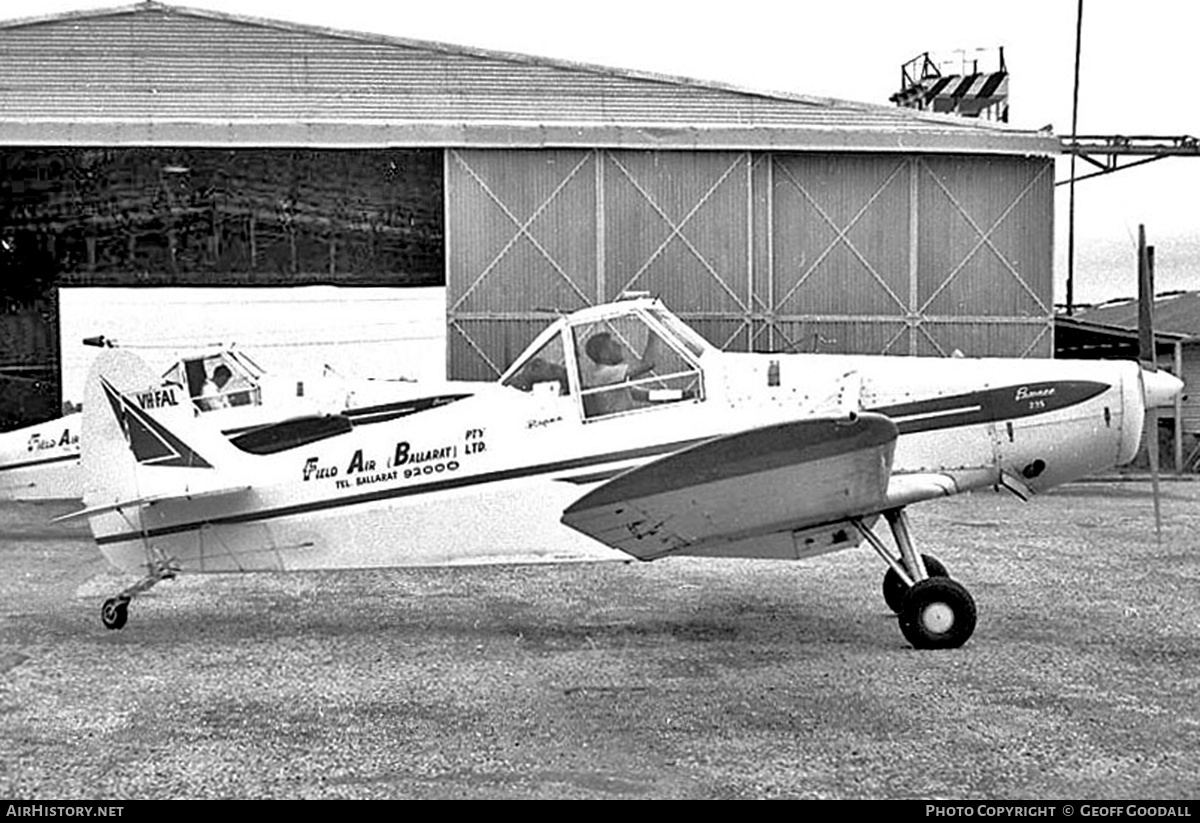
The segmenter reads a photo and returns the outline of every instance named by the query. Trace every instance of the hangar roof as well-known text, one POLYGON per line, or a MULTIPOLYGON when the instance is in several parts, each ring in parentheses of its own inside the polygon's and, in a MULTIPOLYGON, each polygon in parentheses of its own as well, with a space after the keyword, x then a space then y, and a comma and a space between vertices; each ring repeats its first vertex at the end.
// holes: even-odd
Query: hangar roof
POLYGON ((128 6, 0 23, 0 145, 127 145, 384 147, 388 146, 567 147, 815 150, 1053 155, 1059 143, 1052 133, 895 107, 740 88, 716 83, 416 40, 349 32, 146 2, 128 6))

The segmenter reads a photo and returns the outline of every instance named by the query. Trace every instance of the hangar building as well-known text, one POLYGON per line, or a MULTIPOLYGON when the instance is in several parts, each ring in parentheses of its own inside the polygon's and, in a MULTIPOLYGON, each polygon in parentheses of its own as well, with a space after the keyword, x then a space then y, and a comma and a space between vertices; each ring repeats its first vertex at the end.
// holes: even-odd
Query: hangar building
MULTIPOLYGON (((0 24, 0 262, 4 271, 3 358, 5 422, 49 416, 59 403, 59 300, 64 290, 86 287, 244 286, 247 302, 264 288, 316 284, 394 289, 434 287, 447 376, 468 379, 495 377, 554 314, 641 290, 656 294, 715 343, 726 348, 944 356, 957 349, 972 355, 1051 356, 1053 349, 1052 261, 1053 161, 1059 143, 1051 133, 894 107, 736 88, 715 83, 390 37, 337 31, 149 3, 0 24)), ((428 357, 429 347, 409 347, 396 357, 428 357)))

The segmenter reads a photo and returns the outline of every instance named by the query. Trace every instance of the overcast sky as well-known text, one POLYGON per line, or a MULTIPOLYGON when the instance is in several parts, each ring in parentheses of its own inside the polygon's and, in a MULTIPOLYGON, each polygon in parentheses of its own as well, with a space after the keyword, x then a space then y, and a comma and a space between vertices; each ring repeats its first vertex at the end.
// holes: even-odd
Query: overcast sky
MULTIPOLYGON (((363 0, 193 0, 173 5, 415 39, 430 40, 718 81, 741 86, 885 104, 899 86, 900 64, 925 51, 950 59, 1003 45, 1010 74, 1011 122, 1034 129, 1051 123, 1059 135, 1070 134, 1077 0, 1013 0, 993 5, 940 0, 907 3, 894 0, 743 0, 731 3, 666 2, 662 0, 607 0, 597 4, 558 0, 444 0, 416 3, 363 0)), ((1186 0, 1084 0, 1079 134, 1200 135, 1200 111, 1194 91, 1196 33, 1200 28, 1200 5, 1186 0)), ((1144 222, 1152 239, 1191 234, 1200 238, 1200 157, 1170 159, 1078 184, 1076 230, 1080 242, 1130 239, 1144 222)), ((3 0, 0 18, 42 17, 65 11, 118 7, 129 4, 76 0, 3 0)), ((1065 249, 1067 187, 1059 188, 1058 248, 1065 249)), ((1060 160, 1059 178, 1066 178, 1066 160, 1060 160)), ((989 69, 993 52, 981 55, 989 69)))

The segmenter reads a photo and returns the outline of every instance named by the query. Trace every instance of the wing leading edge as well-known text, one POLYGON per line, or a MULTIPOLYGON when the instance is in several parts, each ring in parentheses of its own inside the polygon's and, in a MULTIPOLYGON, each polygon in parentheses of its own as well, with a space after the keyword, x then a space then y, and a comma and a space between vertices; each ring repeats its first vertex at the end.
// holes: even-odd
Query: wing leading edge
POLYGON ((593 490, 566 509, 561 522, 608 545, 646 561, 674 553, 749 556, 793 557, 857 544, 855 530, 846 527, 850 518, 873 516, 889 506, 888 489, 898 427, 887 416, 865 413, 849 418, 822 418, 787 422, 718 437, 624 473, 593 490), (784 541, 761 541, 767 535, 785 535, 784 541), (767 544, 750 550, 751 542, 767 544))

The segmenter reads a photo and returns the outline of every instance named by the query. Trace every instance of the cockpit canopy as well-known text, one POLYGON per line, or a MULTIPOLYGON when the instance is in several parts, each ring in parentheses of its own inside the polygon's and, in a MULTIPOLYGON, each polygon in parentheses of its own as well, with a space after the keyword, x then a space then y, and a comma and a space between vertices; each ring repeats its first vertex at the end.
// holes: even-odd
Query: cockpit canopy
POLYGON ((543 392, 576 398, 584 420, 594 420, 686 401, 700 401, 705 396, 701 360, 712 346, 655 300, 638 299, 586 309, 559 320, 539 336, 528 349, 500 379, 501 384, 526 392, 543 392))
POLYGON ((197 411, 203 412, 242 406, 258 406, 262 404, 261 383, 264 370, 245 353, 230 348, 180 360, 163 374, 164 383, 173 383, 186 389, 197 411))

